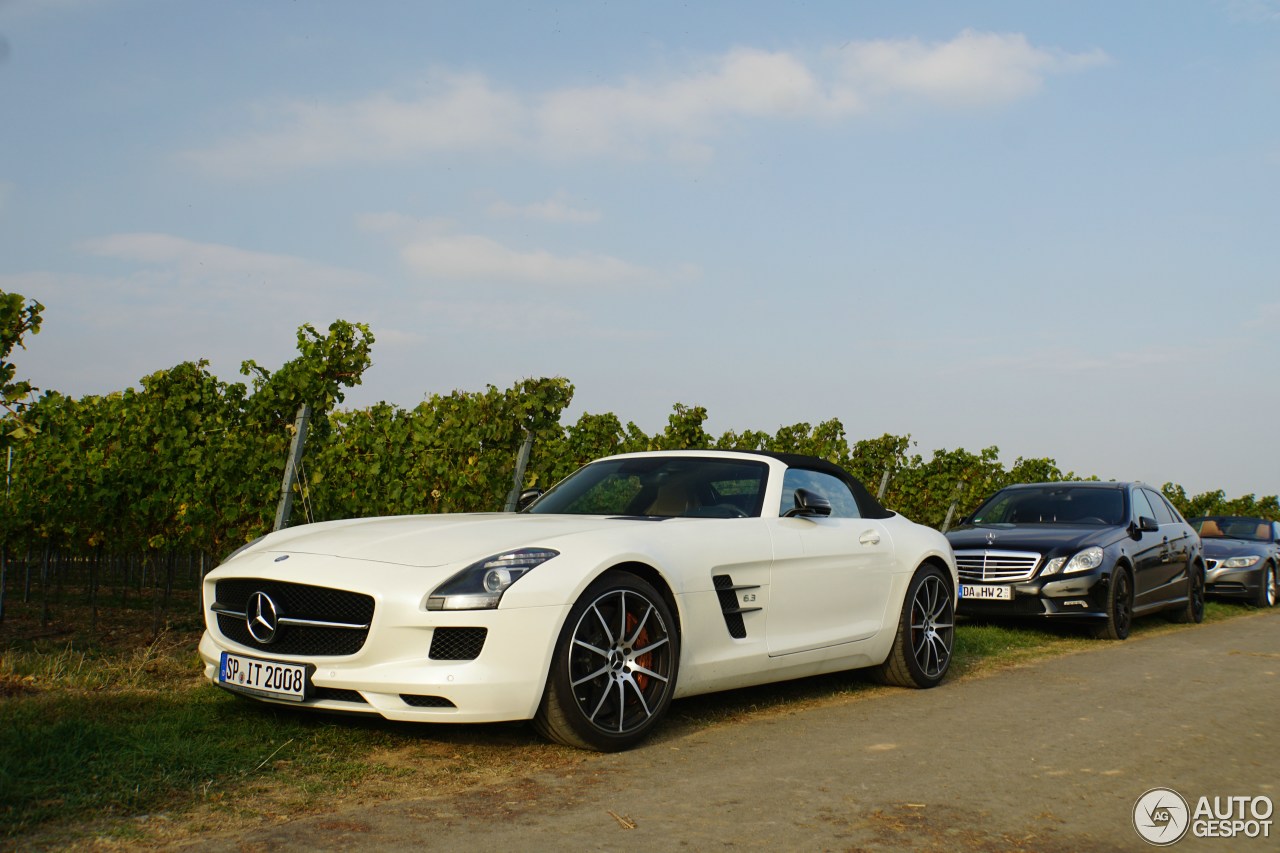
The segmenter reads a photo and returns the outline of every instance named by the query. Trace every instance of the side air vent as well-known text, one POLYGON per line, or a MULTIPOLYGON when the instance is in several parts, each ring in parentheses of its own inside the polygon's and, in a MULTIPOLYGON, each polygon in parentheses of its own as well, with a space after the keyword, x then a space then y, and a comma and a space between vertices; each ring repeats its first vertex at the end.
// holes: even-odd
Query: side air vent
POLYGON ((409 706, 423 708, 456 708, 455 704, 447 698, 433 695, 423 695, 401 694, 400 698, 409 706))
POLYGON ((368 704, 362 694, 354 690, 323 687, 315 687, 310 698, 317 700, 337 701, 362 704, 368 704))
POLYGON ((761 607, 740 607, 737 592, 741 590, 759 589, 759 585, 734 585, 730 575, 715 575, 713 580, 727 628, 732 638, 737 639, 745 639, 747 634, 742 614, 761 610, 761 607))
POLYGON ((487 637, 487 628, 469 628, 437 627, 433 633, 429 656, 431 660, 473 660, 479 657, 487 637))

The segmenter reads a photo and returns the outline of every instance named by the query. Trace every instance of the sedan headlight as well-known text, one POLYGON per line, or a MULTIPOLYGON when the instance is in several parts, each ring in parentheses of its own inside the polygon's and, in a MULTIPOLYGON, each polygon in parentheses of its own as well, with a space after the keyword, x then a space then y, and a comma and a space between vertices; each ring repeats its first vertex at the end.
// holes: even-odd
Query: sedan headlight
POLYGON ((1252 556, 1243 556, 1233 557, 1226 560, 1221 564, 1221 568, 1230 569, 1237 569, 1246 568, 1254 565, 1261 560, 1259 556, 1254 555, 1252 556))
POLYGON ((1069 561, 1066 557, 1059 557, 1049 561, 1041 572, 1042 576, 1071 573, 1091 570, 1100 566, 1103 561, 1103 552, 1102 548, 1095 546, 1083 550, 1071 557, 1069 561))
POLYGON ((472 564, 452 576, 429 595, 426 601, 426 610, 458 610, 495 609, 507 588, 530 570, 556 556, 560 553, 552 549, 529 548, 511 551, 489 557, 472 564))

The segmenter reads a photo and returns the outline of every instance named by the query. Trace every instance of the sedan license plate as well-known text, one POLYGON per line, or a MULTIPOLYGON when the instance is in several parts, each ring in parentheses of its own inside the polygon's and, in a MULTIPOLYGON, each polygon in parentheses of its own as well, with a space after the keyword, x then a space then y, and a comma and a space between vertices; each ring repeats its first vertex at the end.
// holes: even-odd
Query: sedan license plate
POLYGON ((308 666, 254 658, 223 652, 221 656, 218 677, 218 683, 231 689, 268 698, 298 702, 306 700, 308 681, 308 666))
POLYGON ((960 595, 961 599, 1008 601, 1012 601, 1012 587, 1008 586, 982 585, 962 585, 960 595))

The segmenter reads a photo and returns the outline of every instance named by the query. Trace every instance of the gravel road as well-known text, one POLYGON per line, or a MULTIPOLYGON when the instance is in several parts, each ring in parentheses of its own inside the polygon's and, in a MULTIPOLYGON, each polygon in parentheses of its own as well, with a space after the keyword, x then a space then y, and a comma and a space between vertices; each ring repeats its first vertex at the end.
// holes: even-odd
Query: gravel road
MULTIPOLYGON (((1094 649, 924 691, 894 690, 879 696, 654 739, 630 753, 602 757, 567 771, 529 776, 464 795, 396 801, 324 815, 201 842, 199 850, 300 851, 351 849, 468 851, 491 850, 986 850, 1091 851, 1151 849, 1132 825, 1135 802, 1152 787, 1171 787, 1195 807, 1199 797, 1265 796, 1280 802, 1280 748, 1274 731, 1280 708, 1280 610, 1121 643, 1101 643, 1094 649)), ((1279 813, 1267 839, 1185 837, 1171 847, 1176 851, 1278 850, 1279 813)))

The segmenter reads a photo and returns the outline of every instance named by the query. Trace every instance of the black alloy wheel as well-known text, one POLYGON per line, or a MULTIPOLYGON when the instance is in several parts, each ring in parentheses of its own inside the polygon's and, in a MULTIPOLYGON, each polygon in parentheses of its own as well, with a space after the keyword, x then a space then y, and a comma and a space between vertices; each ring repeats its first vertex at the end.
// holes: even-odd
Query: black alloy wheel
POLYGON ((941 682, 949 668, 954 646, 954 597, 946 575, 936 566, 931 564, 919 567, 910 584, 903 603, 896 636, 888 658, 875 671, 876 678, 883 683, 904 687, 930 688, 941 682))
POLYGON ((1132 626, 1134 597, 1132 582, 1126 569, 1117 565, 1112 571, 1109 584, 1106 616, 1105 621, 1093 629, 1094 636, 1100 639, 1123 640, 1128 637, 1132 626))
POLYGON ((1188 599, 1184 606, 1179 607, 1172 615, 1172 621, 1179 623, 1193 623, 1198 624, 1203 621, 1205 610, 1205 574, 1203 564, 1196 562, 1190 568, 1188 599))
POLYGON ((546 690, 533 724, 545 737, 568 746, 608 752, 626 749, 641 741, 664 717, 674 693, 679 659, 679 638, 671 612, 663 597, 645 580, 626 573, 610 571, 593 583, 570 611, 557 643, 546 690))

